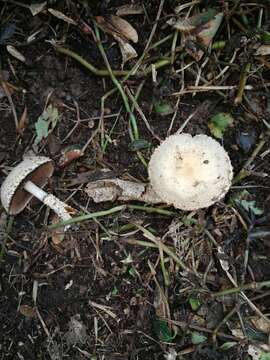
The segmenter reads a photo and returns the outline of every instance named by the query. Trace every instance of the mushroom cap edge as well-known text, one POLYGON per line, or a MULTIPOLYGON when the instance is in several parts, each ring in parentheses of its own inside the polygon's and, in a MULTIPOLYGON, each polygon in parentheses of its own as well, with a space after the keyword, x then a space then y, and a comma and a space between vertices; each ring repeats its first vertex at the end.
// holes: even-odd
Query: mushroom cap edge
POLYGON ((49 158, 44 156, 30 156, 27 157, 15 167, 11 171, 6 178, 2 184, 0 192, 0 196, 2 205, 7 212, 12 215, 15 215, 22 211, 30 201, 33 197, 30 193, 17 205, 16 209, 13 209, 12 205, 14 198, 18 193, 19 191, 22 193, 21 185, 27 180, 31 180, 36 171, 44 169, 48 173, 41 178, 40 177, 37 186, 44 187, 47 182, 48 178, 52 176, 54 169, 53 161, 49 158))

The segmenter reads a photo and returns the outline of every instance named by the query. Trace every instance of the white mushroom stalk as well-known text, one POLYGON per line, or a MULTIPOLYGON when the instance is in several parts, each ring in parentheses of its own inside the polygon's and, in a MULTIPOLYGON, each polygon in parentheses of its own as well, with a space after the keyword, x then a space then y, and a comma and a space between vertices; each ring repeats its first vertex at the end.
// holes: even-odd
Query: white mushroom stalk
MULTIPOLYGON (((8 213, 12 215, 16 215, 24 209, 34 196, 54 211, 61 220, 65 221, 71 219, 71 216, 69 212, 70 208, 63 202, 53 195, 47 193, 42 189, 46 184, 53 173, 54 169, 52 160, 46 157, 40 156, 30 156, 27 157, 11 171, 1 186, 1 201, 3 206, 8 213)), ((69 227, 65 227, 66 230, 69 227)))
POLYGON ((183 210, 195 210, 208 207, 220 200, 225 196, 231 185, 233 174, 232 166, 228 155, 224 148, 214 139, 205 135, 198 135, 193 137, 189 134, 177 134, 168 137, 154 152, 150 160, 148 171, 150 184, 142 184, 118 179, 102 180, 87 184, 86 192, 95 202, 110 201, 118 199, 124 201, 133 200, 142 201, 150 203, 165 203, 183 210))
POLYGON ((58 216, 58 217, 64 221, 68 220, 72 218, 68 211, 67 210, 67 205, 60 200, 55 196, 53 194, 49 194, 42 189, 37 186, 31 181, 27 181, 23 186, 24 189, 39 200, 46 205, 55 212, 58 216))

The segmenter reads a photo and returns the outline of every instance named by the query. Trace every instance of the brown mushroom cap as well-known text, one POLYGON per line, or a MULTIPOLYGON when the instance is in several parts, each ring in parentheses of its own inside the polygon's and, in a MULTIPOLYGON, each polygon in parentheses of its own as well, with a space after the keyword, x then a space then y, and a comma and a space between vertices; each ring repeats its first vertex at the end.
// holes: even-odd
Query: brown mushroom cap
POLYGON ((149 163, 149 175, 151 184, 154 190, 165 203, 172 204, 177 208, 184 210, 194 210, 207 207, 222 199, 230 188, 233 174, 232 166, 228 155, 224 148, 214 139, 205 135, 198 135, 193 137, 189 134, 177 134, 169 136, 154 152, 149 163))
POLYGON ((29 180, 42 189, 44 187, 48 180, 52 175, 54 170, 54 166, 52 160, 46 157, 40 156, 32 156, 26 158, 12 170, 4 181, 1 187, 1 193, 0 193, 2 205, 9 214, 15 215, 22 211, 30 201, 32 199, 33 195, 24 190, 23 186, 26 181, 29 180))

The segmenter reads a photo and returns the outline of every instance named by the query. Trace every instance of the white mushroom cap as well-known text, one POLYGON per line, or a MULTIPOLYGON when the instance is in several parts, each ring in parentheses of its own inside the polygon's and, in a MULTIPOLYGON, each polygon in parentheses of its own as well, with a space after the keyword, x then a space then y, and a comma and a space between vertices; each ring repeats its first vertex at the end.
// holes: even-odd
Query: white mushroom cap
POLYGON ((210 137, 205 135, 198 135, 193 137, 189 134, 175 134, 167 138, 154 152, 150 160, 149 167, 149 177, 154 190, 166 204, 172 204, 177 208, 184 210, 194 210, 207 207, 224 197, 231 185, 231 181, 233 176, 233 171, 229 156, 223 147, 217 141, 210 137))
POLYGON ((26 158, 18 165, 12 170, 4 181, 1 187, 1 193, 0 193, 2 205, 9 214, 15 215, 22 211, 30 201, 33 196, 29 193, 23 189, 23 184, 28 180, 32 181, 35 184, 40 187, 44 187, 48 180, 53 174, 54 168, 52 160, 46 157, 40 156, 32 156, 26 158))

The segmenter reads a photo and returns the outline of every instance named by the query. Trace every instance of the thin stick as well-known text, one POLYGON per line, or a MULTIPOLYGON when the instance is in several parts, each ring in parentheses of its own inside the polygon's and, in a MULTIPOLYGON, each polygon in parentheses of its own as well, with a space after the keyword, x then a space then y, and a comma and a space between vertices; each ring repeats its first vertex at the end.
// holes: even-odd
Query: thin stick
POLYGON ((243 96, 246 84, 248 77, 249 72, 251 67, 251 64, 249 63, 247 63, 242 73, 240 78, 239 87, 236 98, 235 97, 234 103, 238 105, 242 103, 243 96))

